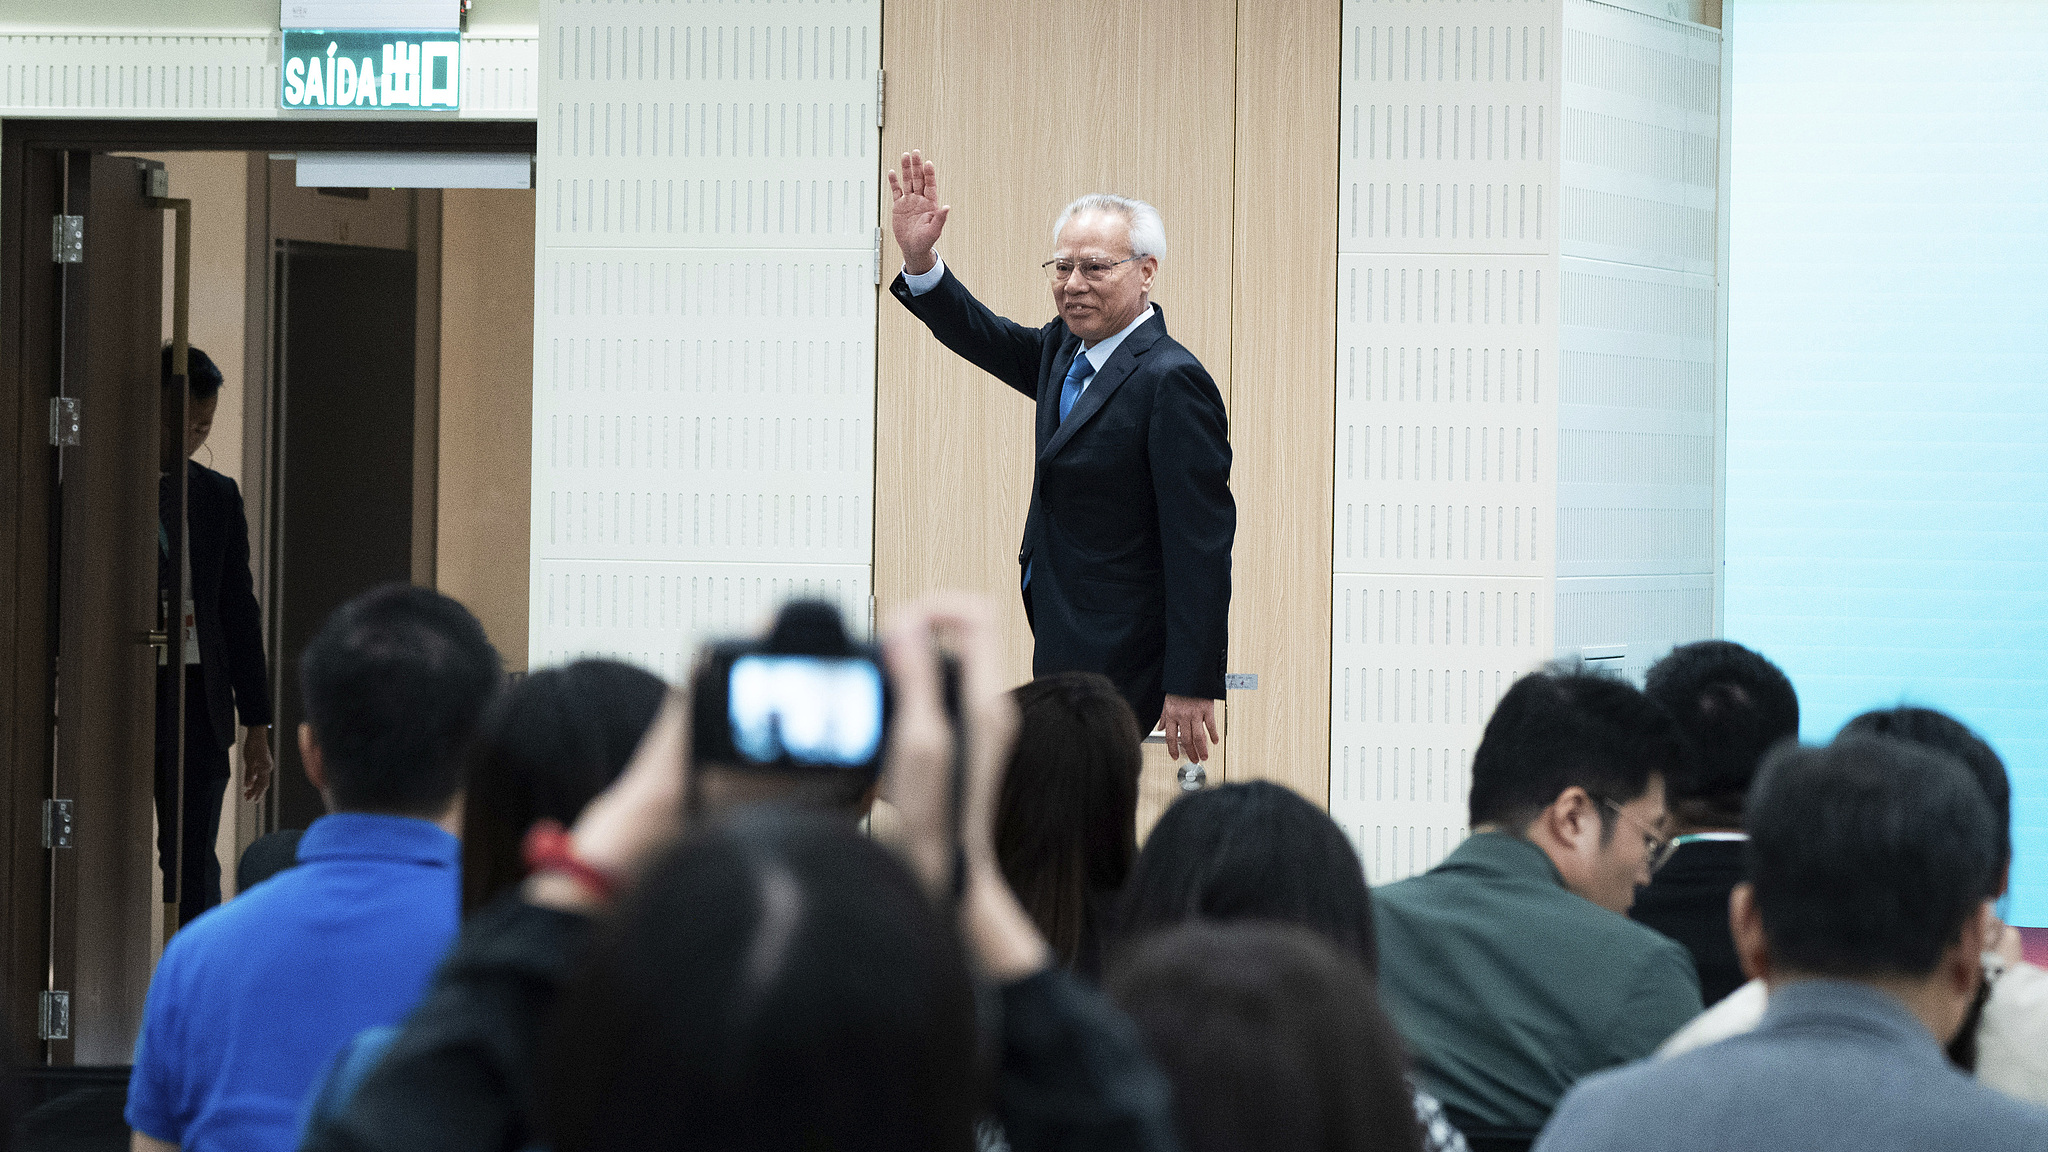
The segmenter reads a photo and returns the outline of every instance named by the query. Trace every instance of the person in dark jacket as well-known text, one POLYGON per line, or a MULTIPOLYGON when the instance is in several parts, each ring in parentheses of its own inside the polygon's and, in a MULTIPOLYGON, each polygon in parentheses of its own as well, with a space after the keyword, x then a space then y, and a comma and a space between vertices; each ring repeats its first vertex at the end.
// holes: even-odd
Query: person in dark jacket
MULTIPOLYGON (((178 610, 184 578, 179 565, 171 476, 160 477, 158 592, 177 622, 168 650, 161 650, 157 689, 155 801, 165 902, 177 901, 180 926, 221 902, 221 866, 214 847, 230 775, 229 751, 237 742, 237 712, 242 726, 243 799, 254 801, 268 789, 273 771, 271 736, 272 713, 260 611, 253 590, 247 522, 242 498, 234 480, 191 459, 208 437, 224 380, 219 368, 201 349, 188 352, 188 391, 184 437, 190 597, 178 610), (176 680, 181 668, 185 681, 183 793, 178 803, 176 680)), ((172 348, 162 353, 163 383, 172 383, 172 348)))
MULTIPOLYGON (((902 863, 938 917, 909 916, 863 926, 808 921, 826 915, 804 899, 816 869, 759 867, 795 850, 846 854, 846 835, 811 818, 712 817, 669 855, 684 825, 689 711, 685 697, 673 694, 624 774, 586 807, 566 839, 519 889, 469 921, 423 1003, 344 1106, 313 1117, 300 1146, 304 1152, 475 1152, 522 1149, 544 1138, 558 1148, 675 1145, 684 1133, 644 1131, 617 1143, 651 1101, 632 1087, 663 1071, 588 1055, 609 1050, 586 1027, 663 1064, 677 1086, 689 1081, 725 1020, 669 1028, 658 1004, 639 1014, 613 999, 642 987, 602 976, 645 955, 635 941, 670 940, 712 980, 724 959, 744 963, 746 995, 728 1003, 801 1030, 821 1021, 775 1006, 804 989, 785 980, 784 946, 812 931, 873 931, 879 938, 931 940, 918 925, 956 923, 960 938, 953 961, 906 966, 891 979, 931 978, 932 1004, 955 1004, 970 956, 1000 1011, 994 1090, 987 1101, 962 1077, 907 1105, 935 1136, 929 1148, 974 1146, 967 1120, 988 1103, 1014 1152, 1173 1152, 1171 1092, 1129 1020, 1056 964, 1044 940, 1003 880, 993 845, 993 811, 1018 718, 1003 686, 991 612, 980 602, 951 596, 909 608, 885 645, 895 699, 885 772, 901 821, 902 863), (710 883, 717 863, 752 853, 756 864, 749 897, 726 902, 736 935, 711 922, 696 936, 661 918, 662 900, 688 897, 676 869, 710 883), (931 636, 941 626, 957 639, 966 725, 966 783, 957 825, 953 801, 954 733, 946 718, 931 636), (612 890, 628 893, 616 915, 609 911, 612 890)), ((742 1100, 763 1077, 833 1077, 840 1088, 897 1072, 856 1062, 825 1069, 734 1059, 719 1090, 742 1100)), ((956 1057, 973 1047, 958 1011, 937 1013, 926 1041, 956 1057)), ((735 1150, 785 1148, 762 1128, 724 1145, 735 1150)), ((741 1029, 739 1051, 760 1051, 769 1038, 741 1029)), ((867 853, 857 866, 878 877, 893 866, 867 853)), ((838 1097, 818 1095, 811 1106, 832 1110, 838 1097)), ((827 1117, 809 1131, 839 1130, 827 1117)))
POLYGON ((1779 743, 1797 738, 1800 711, 1792 684, 1778 666, 1744 646, 1722 639, 1680 645, 1656 663, 1646 676, 1645 693, 1671 713, 1693 747, 1696 756, 1677 766, 1667 781, 1667 802, 1674 830, 1667 858, 1654 862, 1651 882, 1638 891, 1629 916, 1685 946, 1694 959, 1704 1006, 1710 1007, 1745 983, 1729 927, 1729 896, 1742 877, 1744 798, 1766 753, 1779 743))

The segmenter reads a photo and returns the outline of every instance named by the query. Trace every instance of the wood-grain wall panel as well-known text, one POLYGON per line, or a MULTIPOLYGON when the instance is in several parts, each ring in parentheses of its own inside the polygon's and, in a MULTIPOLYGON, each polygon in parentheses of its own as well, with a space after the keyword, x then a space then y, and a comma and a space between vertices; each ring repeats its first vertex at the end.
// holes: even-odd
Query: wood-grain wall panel
POLYGON ((472 608, 511 669, 528 668, 532 408, 529 397, 509 392, 505 383, 532 377, 534 192, 527 190, 450 189, 442 194, 442 242, 437 587, 472 608))
MULTIPOLYGON (((1089 191, 1115 191, 1153 202, 1165 220, 1169 248, 1152 292, 1172 334, 1203 360, 1228 400, 1231 394, 1232 203, 1237 15, 1233 0, 1186 0, 1166 13, 1135 0, 1029 0, 1003 5, 963 5, 934 0, 890 0, 884 6, 883 56, 889 79, 884 161, 918 147, 938 166, 941 198, 954 209, 939 252, 960 278, 990 307, 1023 323, 1042 323, 1054 314, 1050 293, 1037 267, 1052 251, 1051 224, 1066 202, 1089 191)), ((1030 677, 1031 640, 1018 598, 1016 552, 1031 485, 1031 404, 942 347, 894 300, 883 300, 879 316, 875 576, 879 614, 934 588, 977 590, 1003 605, 1007 668, 1019 683, 1030 677)), ((1165 798, 1166 757, 1148 748, 1148 796, 1165 798)), ((883 279, 893 278, 902 261, 891 240, 884 246, 883 279)))
POLYGON ((1341 0, 1239 0, 1235 153, 1232 443, 1235 454, 1233 485, 1240 511, 1230 643, 1232 669, 1259 674, 1258 690, 1231 694, 1231 779, 1275 779, 1326 807, 1329 799, 1330 732, 1331 509, 1335 427, 1334 391, 1337 294, 1338 100, 1341 0))

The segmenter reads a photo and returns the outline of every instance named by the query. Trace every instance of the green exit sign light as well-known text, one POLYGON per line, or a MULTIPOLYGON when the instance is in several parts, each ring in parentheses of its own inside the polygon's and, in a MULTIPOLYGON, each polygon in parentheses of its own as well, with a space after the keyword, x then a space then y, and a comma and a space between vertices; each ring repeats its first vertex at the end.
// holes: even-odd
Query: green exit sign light
POLYGON ((284 28, 281 107, 288 110, 454 111, 460 108, 461 44, 459 32, 388 30, 317 30, 284 28))

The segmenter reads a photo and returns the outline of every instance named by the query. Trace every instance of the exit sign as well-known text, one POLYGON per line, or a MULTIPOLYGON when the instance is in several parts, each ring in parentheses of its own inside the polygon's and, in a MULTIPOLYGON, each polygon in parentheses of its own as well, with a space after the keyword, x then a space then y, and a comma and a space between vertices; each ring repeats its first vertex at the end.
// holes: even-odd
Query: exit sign
POLYGON ((403 30, 324 30, 284 28, 280 107, 290 110, 454 111, 460 109, 461 43, 459 32, 403 30))

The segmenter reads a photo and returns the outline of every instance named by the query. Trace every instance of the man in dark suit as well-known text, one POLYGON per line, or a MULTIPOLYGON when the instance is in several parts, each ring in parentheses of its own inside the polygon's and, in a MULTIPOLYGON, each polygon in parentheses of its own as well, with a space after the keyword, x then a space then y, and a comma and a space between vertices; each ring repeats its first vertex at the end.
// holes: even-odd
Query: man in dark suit
POLYGON ((1203 762, 1216 735, 1214 701, 1222 698, 1235 509, 1228 482, 1231 454, 1221 393, 1195 356, 1168 335, 1162 312, 1148 297, 1166 241, 1157 210, 1138 200, 1097 194, 1073 202, 1055 224, 1055 256, 1045 264, 1060 319, 1032 329, 996 315, 970 294, 934 252, 950 210, 937 202, 935 167, 913 151, 891 175, 893 229, 906 264, 890 291, 949 348, 1036 402, 1036 455, 1032 495, 1018 559, 1023 600, 1035 636, 1034 675, 1086 670, 1107 675, 1143 722, 1158 720, 1171 754, 1203 762))
POLYGON ((1667 801, 1675 827, 1669 856, 1654 869, 1651 883, 1638 891, 1629 916, 1684 945, 1693 957, 1705 1006, 1712 1007, 1745 983, 1728 919, 1729 897, 1743 875, 1745 797, 1766 754, 1782 742, 1798 739, 1799 709, 1795 689, 1782 671, 1762 655, 1731 641, 1711 640, 1678 646, 1648 671, 1644 692, 1666 708, 1692 743, 1697 755, 1667 780, 1667 801))
MULTIPOLYGON (((260 619, 249 562, 248 528, 242 500, 235 481, 190 459, 208 437, 224 377, 202 350, 189 349, 187 415, 184 437, 191 596, 159 667, 155 783, 160 863, 164 871, 166 902, 176 891, 180 926, 220 902, 220 864, 214 848, 230 773, 229 749, 236 744, 236 711, 243 726, 244 799, 256 800, 268 787, 273 767, 269 738, 272 716, 260 619), (180 812, 177 805, 175 680, 181 666, 186 683, 182 866, 178 862, 180 812)), ((159 592, 176 606, 181 585, 171 508, 171 476, 160 479, 159 592)), ((164 349, 162 372, 167 385, 172 377, 172 350, 164 349)))

